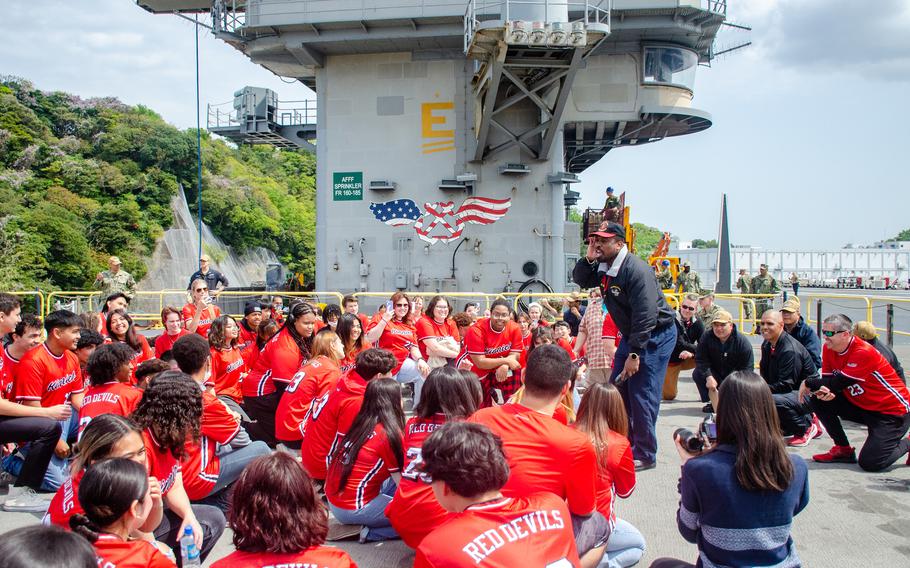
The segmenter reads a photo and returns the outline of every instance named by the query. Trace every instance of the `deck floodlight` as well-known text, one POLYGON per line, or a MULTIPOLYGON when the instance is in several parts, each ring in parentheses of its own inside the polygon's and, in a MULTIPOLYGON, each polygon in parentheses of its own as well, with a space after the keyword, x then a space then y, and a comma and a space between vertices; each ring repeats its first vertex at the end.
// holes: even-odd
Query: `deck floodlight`
POLYGON ((512 44, 527 44, 528 40, 528 35, 527 22, 519 20, 508 21, 506 32, 507 43, 512 44))
POLYGON ((547 44, 551 46, 566 46, 568 41, 567 23, 561 22, 551 22, 549 26, 550 30, 548 37, 547 44))
POLYGON ((531 29, 528 38, 529 45, 536 46, 541 46, 546 45, 548 34, 547 24, 543 22, 534 21, 536 22, 531 22, 531 29))
POLYGON ((586 30, 584 22, 579 21, 572 24, 572 29, 568 38, 568 45, 575 47, 580 47, 585 46, 587 41, 586 34, 586 30))

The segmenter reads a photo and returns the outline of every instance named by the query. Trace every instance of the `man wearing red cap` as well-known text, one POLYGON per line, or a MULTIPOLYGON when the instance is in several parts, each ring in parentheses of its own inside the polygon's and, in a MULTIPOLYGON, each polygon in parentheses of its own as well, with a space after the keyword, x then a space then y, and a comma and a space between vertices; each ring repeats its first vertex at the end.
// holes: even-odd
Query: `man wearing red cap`
POLYGON ((624 228, 617 223, 607 222, 590 234, 585 258, 579 260, 573 271, 573 280, 583 288, 599 286, 606 306, 622 336, 621 341, 615 355, 611 380, 618 385, 630 418, 633 455, 638 470, 654 468, 656 461, 657 440, 655 427, 658 414, 664 376, 670 356, 676 343, 674 316, 658 286, 654 270, 626 247, 624 228))

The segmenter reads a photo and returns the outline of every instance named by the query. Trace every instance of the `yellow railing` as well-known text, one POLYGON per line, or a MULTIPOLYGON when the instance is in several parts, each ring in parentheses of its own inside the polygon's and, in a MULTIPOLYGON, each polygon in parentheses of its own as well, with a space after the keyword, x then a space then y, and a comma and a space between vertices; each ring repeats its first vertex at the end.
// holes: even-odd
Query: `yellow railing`
POLYGON ((26 298, 34 298, 36 303, 38 314, 43 316, 46 312, 46 299, 44 293, 38 290, 33 291, 21 291, 9 292, 9 294, 26 298))

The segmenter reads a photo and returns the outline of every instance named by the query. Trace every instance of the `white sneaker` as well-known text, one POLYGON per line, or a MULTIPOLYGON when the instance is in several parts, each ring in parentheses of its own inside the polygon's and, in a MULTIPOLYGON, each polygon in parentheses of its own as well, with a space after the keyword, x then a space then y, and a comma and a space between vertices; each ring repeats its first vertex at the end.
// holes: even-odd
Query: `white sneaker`
POLYGON ((46 512, 51 501, 43 498, 30 488, 26 488, 24 492, 15 498, 6 500, 2 507, 3 510, 9 512, 46 512))

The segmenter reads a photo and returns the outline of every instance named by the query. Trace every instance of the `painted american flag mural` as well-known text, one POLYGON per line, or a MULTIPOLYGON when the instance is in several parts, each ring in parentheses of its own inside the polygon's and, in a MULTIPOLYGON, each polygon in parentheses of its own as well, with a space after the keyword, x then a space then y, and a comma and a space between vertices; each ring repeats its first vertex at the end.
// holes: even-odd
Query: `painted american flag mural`
POLYGON ((401 226, 413 224, 419 238, 431 244, 439 242, 448 243, 461 237, 466 224, 489 225, 504 217, 511 205, 511 199, 496 199, 481 197, 469 197, 456 209, 453 201, 425 203, 423 212, 412 199, 400 199, 386 202, 370 204, 370 209, 376 219, 390 226, 401 226))

